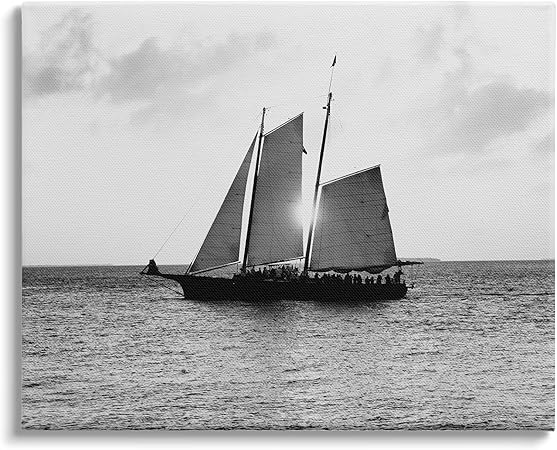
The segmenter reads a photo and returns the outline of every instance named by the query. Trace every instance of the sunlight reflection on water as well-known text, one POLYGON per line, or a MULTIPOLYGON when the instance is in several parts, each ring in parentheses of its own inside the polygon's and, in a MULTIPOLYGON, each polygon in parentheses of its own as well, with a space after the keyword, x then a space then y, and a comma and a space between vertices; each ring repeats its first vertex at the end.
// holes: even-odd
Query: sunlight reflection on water
POLYGON ((454 262, 425 264, 419 271, 415 288, 402 301, 349 305, 312 302, 198 302, 181 299, 163 288, 151 285, 137 275, 139 267, 95 267, 25 268, 23 276, 23 346, 22 427, 40 429, 180 429, 261 428, 392 429, 551 429, 554 421, 554 263, 546 261, 528 262, 454 262))

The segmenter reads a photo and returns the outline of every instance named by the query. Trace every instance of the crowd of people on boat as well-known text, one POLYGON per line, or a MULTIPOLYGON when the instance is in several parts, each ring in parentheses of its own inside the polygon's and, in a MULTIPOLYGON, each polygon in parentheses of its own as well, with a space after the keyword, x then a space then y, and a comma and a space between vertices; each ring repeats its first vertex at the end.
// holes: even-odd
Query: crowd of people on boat
POLYGON ((348 272, 344 275, 337 273, 325 273, 321 276, 316 271, 313 276, 303 272, 300 272, 298 268, 287 265, 268 267, 257 269, 253 268, 234 275, 234 278, 241 278, 262 280, 279 281, 311 282, 321 284, 339 285, 342 284, 370 285, 379 284, 405 284, 401 277, 403 273, 400 269, 396 272, 392 276, 388 274, 383 277, 380 273, 375 279, 372 275, 363 277, 359 274, 350 275, 348 272))
MULTIPOLYGON (((248 279, 273 281, 306 282, 333 285, 342 285, 340 284, 353 285, 396 284, 406 284, 402 277, 403 273, 401 269, 396 272, 392 276, 388 274, 383 277, 380 273, 375 279, 372 275, 363 277, 358 273, 351 276, 349 272, 344 275, 335 272, 320 274, 316 272, 311 276, 307 273, 300 271, 299 268, 291 265, 284 265, 280 266, 274 266, 255 269, 254 267, 244 272, 237 273, 232 277, 235 279, 248 279)), ((159 270, 154 260, 150 260, 143 273, 150 275, 156 275, 160 274, 159 270)))

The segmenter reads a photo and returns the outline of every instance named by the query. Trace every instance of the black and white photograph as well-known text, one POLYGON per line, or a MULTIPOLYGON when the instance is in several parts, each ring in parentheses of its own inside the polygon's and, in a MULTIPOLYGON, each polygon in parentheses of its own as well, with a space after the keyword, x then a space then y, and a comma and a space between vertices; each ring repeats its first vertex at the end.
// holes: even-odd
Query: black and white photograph
POLYGON ((23 430, 168 431, 202 430, 335 431, 552 431, 555 423, 555 120, 554 116, 555 10, 554 3, 410 2, 196 2, 68 2, 22 4, 21 15, 21 363, 19 427, 23 430))

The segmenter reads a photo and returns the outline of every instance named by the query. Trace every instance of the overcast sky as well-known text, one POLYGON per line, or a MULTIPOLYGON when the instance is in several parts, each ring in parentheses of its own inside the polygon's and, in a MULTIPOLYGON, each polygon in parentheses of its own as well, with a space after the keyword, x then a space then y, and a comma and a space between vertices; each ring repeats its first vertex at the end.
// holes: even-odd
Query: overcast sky
POLYGON ((267 130, 304 110, 304 140, 308 155, 304 155, 305 199, 308 208, 319 150, 332 57, 338 55, 334 79, 331 124, 322 177, 323 181, 381 163, 397 254, 403 257, 437 257, 446 260, 531 259, 554 258, 554 7, 549 4, 452 5, 448 4, 310 5, 249 5, 117 4, 26 4, 23 9, 23 264, 146 264, 185 213, 189 214, 157 258, 157 263, 188 263, 197 251, 257 129, 262 106, 269 107, 267 130))

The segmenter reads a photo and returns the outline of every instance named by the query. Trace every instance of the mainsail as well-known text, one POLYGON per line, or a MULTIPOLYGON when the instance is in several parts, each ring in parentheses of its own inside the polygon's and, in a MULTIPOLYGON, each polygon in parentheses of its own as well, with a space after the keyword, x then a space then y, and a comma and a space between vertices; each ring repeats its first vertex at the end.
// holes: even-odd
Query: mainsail
POLYGON ((231 186, 211 227, 189 271, 191 273, 221 266, 238 261, 244 200, 249 169, 257 135, 250 146, 231 186))
POLYGON ((303 255, 303 229, 299 213, 302 197, 302 163, 303 141, 303 115, 301 114, 294 118, 264 136, 262 152, 257 179, 257 186, 253 208, 253 215, 248 252, 248 265, 256 265, 298 258, 303 255))
POLYGON ((322 185, 318 213, 311 254, 310 271, 323 271, 334 270, 338 272, 359 271, 367 271, 371 273, 377 273, 396 264, 396 256, 386 200, 379 165, 341 178, 322 185))

